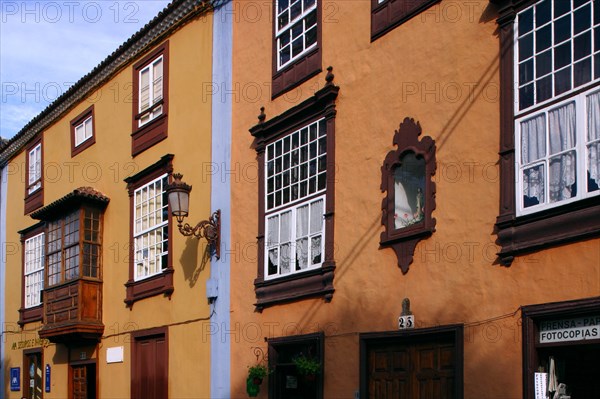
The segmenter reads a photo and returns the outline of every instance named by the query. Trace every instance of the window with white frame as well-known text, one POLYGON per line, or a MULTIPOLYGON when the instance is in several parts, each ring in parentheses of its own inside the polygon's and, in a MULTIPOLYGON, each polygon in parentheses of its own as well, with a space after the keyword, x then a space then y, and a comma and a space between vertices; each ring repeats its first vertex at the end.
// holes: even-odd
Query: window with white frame
POLYGON ((517 90, 515 94, 516 172, 517 214, 522 215, 584 199, 599 194, 600 174, 600 92, 597 87, 600 76, 600 6, 592 0, 542 0, 519 12, 516 20, 515 33, 515 73, 517 90))
POLYGON ((28 156, 28 193, 31 194, 41 188, 42 153, 42 146, 39 142, 34 148, 29 151, 28 156))
POLYGON ((276 9, 276 27, 277 57, 277 70, 280 70, 299 58, 317 45, 317 0, 277 0, 276 9))
POLYGON ((321 119, 267 145, 266 150, 265 186, 266 204, 265 223, 266 227, 265 268, 265 278, 273 278, 301 272, 322 266, 324 250, 324 220, 327 158, 326 147, 327 142, 325 120, 321 119))
POLYGON ((44 248, 45 244, 44 237, 44 232, 25 240, 24 257, 24 302, 25 308, 29 308, 37 306, 42 303, 42 293, 44 286, 44 248))
POLYGON ((93 130, 92 117, 91 115, 75 127, 75 146, 78 146, 93 136, 93 130))
POLYGON ((134 277, 136 281, 159 274, 168 267, 168 203, 165 188, 169 178, 165 174, 138 188, 134 193, 134 277))
POLYGON ((140 70, 138 75, 139 81, 139 107, 138 111, 139 127, 154 119, 162 114, 163 105, 163 56, 161 55, 152 61, 145 67, 140 70))

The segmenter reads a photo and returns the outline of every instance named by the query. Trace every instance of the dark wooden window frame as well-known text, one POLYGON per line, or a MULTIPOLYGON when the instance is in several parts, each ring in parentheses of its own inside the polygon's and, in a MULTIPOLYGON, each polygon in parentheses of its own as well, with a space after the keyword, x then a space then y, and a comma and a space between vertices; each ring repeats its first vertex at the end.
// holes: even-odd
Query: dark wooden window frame
MULTIPOLYGON (((135 281, 134 262, 134 223, 133 219, 134 211, 134 194, 136 189, 144 185, 166 173, 170 176, 173 171, 172 159, 175 157, 171 154, 167 154, 157 162, 134 175, 125 179, 130 200, 130 241, 129 264, 129 279, 125 285, 126 289, 126 299, 123 301, 131 308, 136 301, 146 298, 162 294, 170 298, 174 290, 173 279, 174 270, 172 264, 172 247, 170 244, 167 259, 168 267, 159 274, 139 281, 135 281)), ((173 236, 173 224, 170 215, 170 205, 169 208, 168 231, 169 239, 173 236)))
POLYGON ((45 258, 47 259, 50 255, 57 253, 61 253, 60 260, 61 276, 59 282, 50 286, 48 275, 48 261, 46 260, 44 283, 46 288, 55 288, 62 285, 71 283, 73 281, 79 279, 102 281, 102 263, 103 221, 104 207, 95 205, 83 203, 66 211, 59 216, 46 220, 45 230, 46 246, 45 258), (100 255, 98 258, 98 266, 97 277, 87 276, 83 274, 84 266, 83 262, 84 256, 84 252, 83 248, 85 243, 94 245, 98 247, 98 252, 100 255), (93 242, 85 239, 85 220, 86 210, 94 210, 98 211, 100 217, 98 235, 98 242, 93 242), (77 211, 79 223, 78 238, 77 242, 67 246, 65 243, 65 218, 77 211), (79 276, 68 280, 65 278, 66 270, 66 250, 77 246, 79 257, 79 276), (48 228, 50 222, 60 222, 60 230, 61 248, 52 254, 48 253, 48 228))
POLYGON ((381 3, 376 0, 371 0, 371 42, 384 35, 398 26, 424 11, 442 0, 414 0, 410 1, 404 0, 386 0, 381 3))
POLYGON ((261 122, 249 130, 255 138, 254 146, 257 152, 258 172, 259 177, 258 188, 259 207, 258 212, 258 266, 257 277, 254 282, 257 301, 255 305, 257 310, 261 311, 266 307, 280 303, 308 297, 321 297, 328 302, 332 299, 334 291, 333 283, 335 266, 334 253, 335 165, 335 102, 340 88, 330 82, 313 96, 296 106, 266 122, 261 122), (325 253, 322 267, 301 273, 270 280, 266 280, 264 275, 265 243, 265 184, 264 180, 265 172, 265 151, 267 144, 285 136, 312 122, 322 118, 326 119, 327 155, 327 165, 326 169, 327 179, 325 210, 325 253))
POLYGON ((94 105, 92 105, 76 117, 70 122, 71 148, 71 157, 73 157, 91 146, 96 143, 96 131, 95 120, 94 105), (92 119, 92 136, 88 139, 76 146, 75 128, 86 120, 90 115, 92 119))
POLYGON ((148 339, 158 337, 164 337, 166 346, 166 360, 165 368, 167 376, 167 380, 168 382, 169 368, 168 360, 169 358, 169 334, 168 327, 158 327, 135 331, 131 333, 131 343, 132 341, 131 350, 131 398, 137 398, 141 399, 135 383, 141 380, 141 371, 136 368, 137 345, 139 340, 148 339))
POLYGON ((44 198, 44 152, 43 135, 39 134, 31 143, 26 146, 25 154, 26 158, 25 165, 25 182, 24 213, 28 214, 37 209, 43 206, 44 198), (34 192, 30 194, 29 191, 30 186, 29 181, 29 152, 35 148, 39 144, 41 144, 41 174, 39 182, 41 183, 41 187, 34 192))
POLYGON ((500 184, 500 208, 495 227, 497 243, 501 248, 498 254, 499 262, 505 265, 510 265, 516 256, 569 242, 577 241, 600 235, 600 224, 597 219, 600 212, 600 202, 594 197, 523 216, 516 217, 515 146, 514 115, 514 22, 518 12, 536 2, 538 0, 491 0, 499 6, 499 17, 497 21, 499 26, 500 46, 500 146, 499 154, 500 184))
MULTIPOLYGON (((534 374, 537 370, 538 357, 536 351, 537 347, 543 347, 538 342, 539 332, 538 327, 538 323, 543 320, 554 319, 571 318, 581 316, 595 312, 600 312, 600 297, 593 297, 580 300, 532 305, 522 307, 522 319, 523 381, 523 398, 534 398, 534 374)), ((544 347, 569 345, 574 343, 566 342, 560 342, 549 344, 543 344, 544 347)), ((600 339, 587 340, 582 342, 586 344, 600 343, 600 339)), ((580 342, 575 342, 575 344, 583 344, 580 342)))
MULTIPOLYGON (((43 318, 43 299, 39 305, 34 307, 28 308, 25 307, 25 241, 30 238, 42 233, 45 233, 45 223, 40 222, 26 229, 19 231, 22 249, 22 284, 21 307, 19 310, 19 319, 18 324, 22 327, 24 324, 37 321, 41 321, 43 318)), ((43 273, 45 276, 45 253, 44 256, 44 268, 43 273)), ((44 245, 45 247, 45 240, 44 245)))
POLYGON ((23 397, 27 398, 31 397, 29 382, 29 374, 28 365, 28 356, 34 354, 40 354, 40 365, 42 372, 42 377, 41 381, 42 385, 41 387, 42 399, 44 396, 44 386, 46 375, 45 377, 44 360, 44 354, 43 349, 40 347, 38 348, 27 349, 23 350, 23 377, 24 381, 22 382, 23 390, 23 397))
POLYGON ((398 148, 388 153, 381 169, 382 173, 381 192, 387 192, 386 196, 382 201, 382 224, 385 228, 380 237, 380 244, 382 248, 391 247, 396 253, 398 260, 398 265, 403 273, 407 273, 409 266, 412 262, 415 248, 419 241, 432 235, 435 230, 436 219, 432 217, 432 213, 436 206, 435 200, 436 186, 433 180, 436 169, 436 150, 435 141, 429 136, 422 137, 419 141, 422 130, 420 124, 407 116, 400 125, 399 129, 395 131, 393 143, 398 148), (425 161, 425 193, 423 193, 425 204, 423 221, 401 229, 395 229, 395 193, 394 186, 395 182, 394 173, 395 169, 400 166, 402 157, 409 153, 413 153, 418 157, 422 157, 425 161))
POLYGON ((274 99, 319 73, 322 71, 322 37, 323 13, 322 0, 317 0, 317 42, 316 47, 282 69, 278 69, 278 53, 276 33, 277 15, 277 1, 273 1, 273 23, 272 46, 272 81, 271 98, 274 99))
POLYGON ((168 137, 168 116, 169 94, 169 41, 165 41, 132 67, 132 73, 133 90, 132 113, 132 156, 135 156, 168 137), (139 72, 157 58, 163 55, 163 99, 158 104, 162 105, 162 114, 139 127, 139 72))
POLYGON ((455 324, 438 327, 384 332, 363 333, 359 334, 360 360, 359 366, 360 384, 360 397, 368 398, 368 382, 367 357, 370 344, 377 343, 393 342, 404 341, 408 343, 420 340, 427 339, 431 340, 442 335, 448 335, 452 334, 455 342, 455 356, 456 372, 455 376, 456 384, 454 397, 458 399, 463 398, 464 388, 464 326, 461 324, 455 324))
MULTIPOLYGON (((321 371, 316 377, 315 384, 317 384, 317 397, 313 399, 323 399, 325 359, 324 354, 325 340, 325 336, 323 332, 314 333, 301 335, 272 338, 267 339, 268 347, 268 360, 269 368, 272 369, 277 366, 277 347, 280 347, 292 344, 312 344, 316 345, 321 363, 321 371)), ((269 398, 276 398, 275 384, 276 382, 274 378, 269 378, 269 398)))

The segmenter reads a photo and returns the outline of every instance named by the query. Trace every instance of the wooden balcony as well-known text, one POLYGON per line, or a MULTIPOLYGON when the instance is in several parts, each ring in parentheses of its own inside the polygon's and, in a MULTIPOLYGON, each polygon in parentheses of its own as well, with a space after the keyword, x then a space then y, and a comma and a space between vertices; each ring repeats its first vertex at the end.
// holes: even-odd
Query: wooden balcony
POLYGON ((40 338, 46 338, 53 342, 57 343, 91 341, 99 341, 104 331, 104 326, 102 322, 102 282, 97 280, 80 278, 55 286, 44 289, 44 298, 43 327, 39 332, 40 338))

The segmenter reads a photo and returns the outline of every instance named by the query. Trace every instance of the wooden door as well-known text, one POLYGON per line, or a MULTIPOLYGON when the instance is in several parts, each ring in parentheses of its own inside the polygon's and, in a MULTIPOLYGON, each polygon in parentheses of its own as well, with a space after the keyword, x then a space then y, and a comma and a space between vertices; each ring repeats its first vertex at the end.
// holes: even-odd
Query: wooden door
POLYGON ((25 370, 24 379, 25 377, 24 390, 24 398, 29 399, 42 399, 43 395, 43 384, 42 356, 41 352, 33 352, 25 355, 24 372, 25 370))
POLYGON ((73 399, 88 399, 87 392, 87 370, 86 366, 73 366, 73 399))
POLYGON ((71 365, 71 399, 96 399, 96 379, 95 364, 85 364, 81 365, 71 365))
POLYGON ((160 336, 138 338, 135 342, 135 354, 132 387, 132 397, 135 399, 164 399, 168 397, 168 371, 167 366, 168 358, 166 337, 162 335, 160 336))
POLYGON ((390 343, 374 344, 369 347, 367 357, 368 361, 367 370, 368 398, 373 399, 449 399, 454 398, 455 386, 455 350, 453 342, 436 340, 428 342, 404 343, 390 343))

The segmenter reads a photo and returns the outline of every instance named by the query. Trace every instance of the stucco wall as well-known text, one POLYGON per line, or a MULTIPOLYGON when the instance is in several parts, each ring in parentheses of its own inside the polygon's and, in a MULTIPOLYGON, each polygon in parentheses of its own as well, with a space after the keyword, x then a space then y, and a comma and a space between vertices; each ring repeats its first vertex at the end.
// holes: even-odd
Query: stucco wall
MULTIPOLYGON (((201 320, 210 316, 210 309, 206 299, 205 284, 210 272, 210 262, 202 263, 206 242, 182 236, 175 227, 170 243, 173 259, 175 291, 170 299, 161 295, 137 301, 131 310, 125 306, 125 284, 129 278, 129 197, 123 179, 155 163, 165 154, 175 154, 173 164, 175 171, 184 174, 184 180, 193 186, 190 208, 190 224, 208 218, 210 214, 211 100, 206 83, 211 81, 212 63, 212 18, 205 15, 169 36, 169 115, 168 138, 135 157, 131 158, 132 68, 130 64, 83 102, 44 131, 43 153, 44 165, 44 206, 81 186, 93 186, 111 199, 105 212, 102 248, 103 272, 103 320, 105 327, 104 338, 98 346, 99 398, 122 398, 130 395, 131 339, 129 332, 159 326, 169 326, 169 392, 171 397, 184 398, 208 397, 210 386, 210 335, 201 333, 205 329, 201 320), (92 104, 95 108, 95 127, 96 143, 71 159, 69 121, 92 104), (124 345, 124 363, 106 364, 106 348, 124 345)), ((25 154, 21 153, 9 163, 9 194, 7 226, 7 239, 16 249, 8 255, 6 321, 14 333, 7 336, 6 347, 7 361, 10 366, 22 366, 22 351, 9 349, 14 342, 37 337, 38 324, 26 324, 27 334, 16 326, 21 299, 22 263, 18 231, 37 222, 23 215, 25 154)), ((67 397, 67 357, 65 345, 51 345, 44 352, 44 362, 52 365, 52 391, 43 395, 47 399, 67 397)), ((9 392, 6 398, 20 398, 23 392, 9 392)))
MULTIPOLYGON (((322 67, 332 66, 340 93, 336 102, 335 258, 337 265, 334 283, 336 291, 330 304, 318 299, 297 301, 255 312, 256 244, 258 213, 258 186, 256 174, 242 174, 232 187, 232 242, 239 246, 236 264, 232 266, 232 328, 237 328, 238 340, 232 340, 232 397, 244 397, 247 366, 256 363, 253 346, 267 349, 263 337, 275 337, 319 331, 325 331, 324 398, 352 398, 359 387, 359 332, 395 331, 403 297, 410 298, 418 328, 458 323, 465 324, 464 371, 465 398, 521 398, 522 392, 520 306, 600 295, 600 241, 594 239, 517 257, 510 268, 496 263, 494 225, 499 209, 498 151, 499 147, 499 44, 495 9, 488 1, 460 2, 445 0, 371 43, 370 38, 370 1, 329 1, 323 2, 322 67), (420 122, 424 134, 436 140, 437 158, 436 233, 416 246, 414 261, 405 276, 396 265, 397 259, 392 249, 380 249, 381 215, 380 169, 387 152, 396 148, 392 144, 394 131, 405 117, 411 117, 420 122)), ((326 82, 324 72, 274 100, 270 100, 272 27, 268 5, 261 5, 259 14, 243 1, 235 4, 233 80, 241 96, 233 105, 232 163, 255 171, 256 155, 248 129, 256 124, 260 106, 266 106, 267 121, 309 97, 326 82)), ((267 385, 263 383, 259 397, 266 398, 267 385)))

